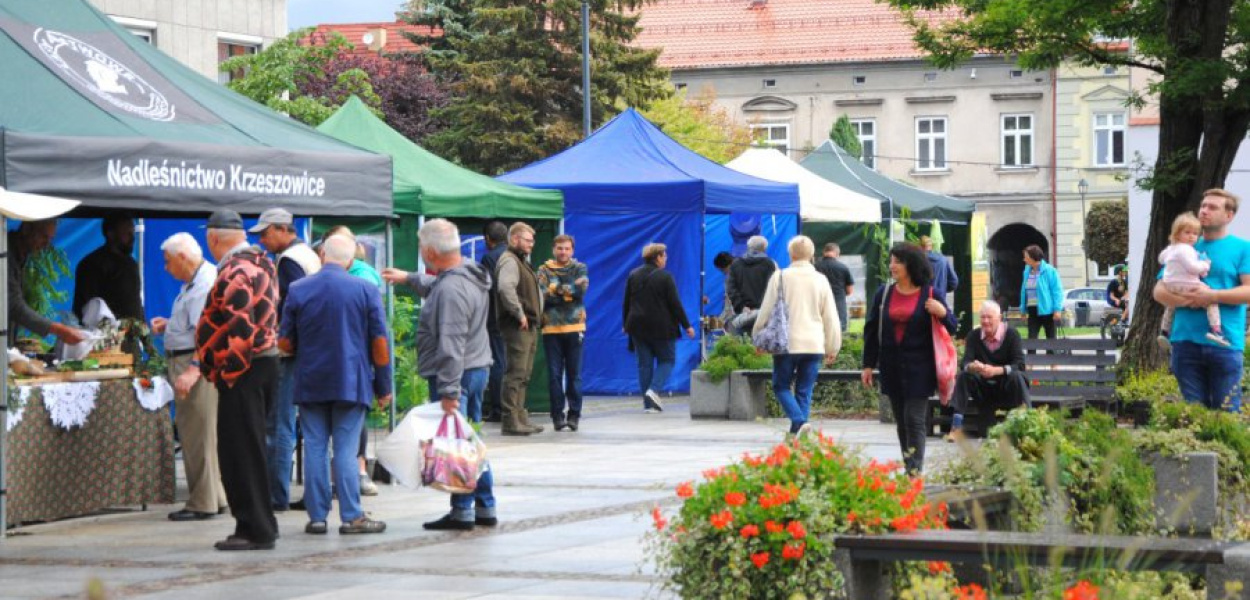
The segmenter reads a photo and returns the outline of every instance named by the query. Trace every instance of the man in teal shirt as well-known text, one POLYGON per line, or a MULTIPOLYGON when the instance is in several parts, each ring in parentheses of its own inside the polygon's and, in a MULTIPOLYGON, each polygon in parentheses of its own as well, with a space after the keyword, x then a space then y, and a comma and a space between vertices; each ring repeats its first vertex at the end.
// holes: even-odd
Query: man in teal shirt
POLYGON ((1227 227, 1235 216, 1239 202, 1236 195, 1221 189, 1211 189, 1204 193, 1198 216, 1203 229, 1203 238, 1194 246, 1200 255, 1211 261, 1211 269, 1204 281, 1209 289, 1186 294, 1173 294, 1159 281, 1153 291, 1154 299, 1165 305, 1177 307, 1170 336, 1172 350, 1171 367, 1185 401, 1202 404, 1211 409, 1225 408, 1233 412, 1239 412, 1241 398, 1240 381, 1242 375, 1246 317, 1246 305, 1250 300, 1250 242, 1228 234, 1227 227), (1219 303, 1223 334, 1231 346, 1223 347, 1208 339, 1206 335, 1209 330, 1204 308, 1213 303, 1219 303))

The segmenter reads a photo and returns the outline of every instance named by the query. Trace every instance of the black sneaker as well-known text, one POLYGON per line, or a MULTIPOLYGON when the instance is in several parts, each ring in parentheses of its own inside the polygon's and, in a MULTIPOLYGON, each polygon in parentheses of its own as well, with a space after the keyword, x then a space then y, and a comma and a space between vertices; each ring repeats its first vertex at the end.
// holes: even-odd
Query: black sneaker
POLYGON ((498 522, 497 517, 482 517, 480 516, 475 518, 474 524, 478 526, 491 527, 497 526, 498 522))
POLYGON ((457 520, 453 519, 450 513, 437 520, 424 523, 423 528, 427 530, 444 531, 471 531, 474 527, 476 522, 457 520))

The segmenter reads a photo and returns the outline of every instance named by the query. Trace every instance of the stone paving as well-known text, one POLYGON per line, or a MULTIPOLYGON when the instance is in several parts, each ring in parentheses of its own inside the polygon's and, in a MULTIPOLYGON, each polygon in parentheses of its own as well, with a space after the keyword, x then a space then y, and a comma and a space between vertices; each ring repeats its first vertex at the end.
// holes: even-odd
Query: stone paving
MULTIPOLYGON (((197 523, 171 523, 165 516, 182 505, 159 506, 18 528, 0 544, 0 598, 82 598, 90 581, 99 580, 107 598, 163 598, 186 600, 226 598, 269 599, 367 598, 372 599, 577 599, 663 597, 651 565, 645 559, 641 538, 650 526, 649 509, 657 504, 673 506, 675 485, 740 456, 743 451, 761 451, 781 439, 788 422, 691 421, 684 397, 673 397, 662 414, 644 414, 637 398, 588 398, 580 433, 547 432, 530 438, 500 437, 497 424, 485 427, 496 479, 500 526, 463 533, 427 532, 420 525, 447 512, 448 496, 440 492, 381 485, 379 496, 363 499, 366 510, 389 525, 382 535, 339 536, 337 514, 331 513, 329 535, 304 535, 306 513, 294 511, 278 515, 282 535, 274 551, 218 553, 211 545, 233 530, 228 516, 197 523)), ((823 421, 817 426, 875 459, 900 459, 894 426, 871 421, 823 421)), ((930 437, 929 465, 950 456, 954 448, 930 437)), ((185 482, 179 481, 179 498, 185 498, 185 482)))

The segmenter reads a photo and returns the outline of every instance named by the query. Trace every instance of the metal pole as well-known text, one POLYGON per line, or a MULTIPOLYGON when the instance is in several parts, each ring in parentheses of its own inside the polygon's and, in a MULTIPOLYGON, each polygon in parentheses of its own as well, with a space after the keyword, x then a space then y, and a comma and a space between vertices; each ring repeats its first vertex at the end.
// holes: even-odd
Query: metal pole
MULTIPOLYGON (((8 357, 0 361, 0 540, 6 539, 7 531, 7 443, 8 398, 10 393, 8 383, 8 357)), ((3 320, 5 348, 9 347, 10 334, 7 329, 9 325, 7 300, 8 296, 7 271, 11 267, 8 255, 7 219, 0 214, 0 304, 3 308, 0 312, 0 316, 3 320)), ((0 184, 4 184, 3 164, 0 164, 0 184)), ((0 151, 2 149, 2 131, 0 131, 0 151)), ((3 151, 0 152, 0 161, 3 161, 3 151)))
POLYGON ((589 137, 592 131, 591 116, 590 69, 590 16, 588 0, 581 1, 582 54, 582 73, 583 121, 584 137, 589 137))
MULTIPOLYGON (((396 424, 397 408, 396 410, 397 398, 395 394, 396 389, 395 356, 394 320, 395 313, 394 306, 394 286, 385 286, 386 294, 388 322, 391 326, 387 328, 389 345, 391 349, 391 378, 392 400, 389 406, 389 415, 388 432, 393 432, 396 424)), ((389 217, 386 221, 386 258, 385 263, 388 268, 394 268, 393 251, 393 232, 392 221, 389 217)))
POLYGON ((1089 233, 1087 229, 1086 196, 1086 192, 1082 189, 1080 192, 1081 199, 1082 213, 1081 221, 1082 219, 1083 243, 1082 256, 1084 265, 1085 277, 1085 286, 1089 288, 1090 284, 1089 259, 1088 254, 1088 237, 1089 233))

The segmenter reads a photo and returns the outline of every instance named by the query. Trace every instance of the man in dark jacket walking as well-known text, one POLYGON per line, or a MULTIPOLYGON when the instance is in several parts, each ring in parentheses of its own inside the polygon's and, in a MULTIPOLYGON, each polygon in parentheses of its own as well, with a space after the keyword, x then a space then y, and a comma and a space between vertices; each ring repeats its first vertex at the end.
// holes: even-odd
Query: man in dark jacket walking
POLYGON ((824 245, 823 256, 815 264, 816 269, 825 276, 829 283, 834 296, 836 308, 840 321, 842 331, 846 332, 848 323, 848 314, 846 298, 854 293, 854 279, 849 269, 845 264, 838 260, 840 256, 840 248, 838 244, 831 242, 824 245))
POLYGON ((929 236, 921 236, 920 245, 924 251, 932 272, 932 287, 939 298, 945 302, 948 293, 954 293, 959 285, 959 279, 950 260, 934 249, 933 242, 929 236))
POLYGON ((667 263, 666 245, 653 242, 645 247, 642 254, 645 264, 633 270, 628 277, 623 305, 623 328, 630 338, 630 344, 637 357, 640 387, 644 396, 644 411, 649 412, 661 412, 663 408, 658 392, 664 386, 675 364, 676 352, 675 343, 680 334, 679 325, 693 339, 695 334, 678 296, 675 281, 670 273, 664 270, 667 263))
POLYGON ((498 289, 495 273, 500 258, 507 249, 508 227, 502 222, 493 219, 483 229, 483 235, 488 252, 479 262, 491 279, 491 283, 486 325, 492 358, 485 404, 483 408, 483 420, 487 422, 500 422, 502 413, 503 378, 507 365, 507 353, 503 338, 499 328, 496 312, 496 297, 498 289))
POLYGON ((342 235, 333 235, 323 244, 324 268, 291 284, 284 304, 278 348, 294 357, 295 396, 308 457, 305 481, 305 504, 309 517, 305 533, 325 535, 331 502, 329 444, 333 443, 333 477, 341 521, 340 534, 380 533, 385 530, 385 523, 368 518, 361 507, 357 459, 360 434, 367 413, 375 396, 381 406, 389 405, 391 393, 390 352, 384 312, 378 287, 347 272, 354 260, 356 241, 342 235))

